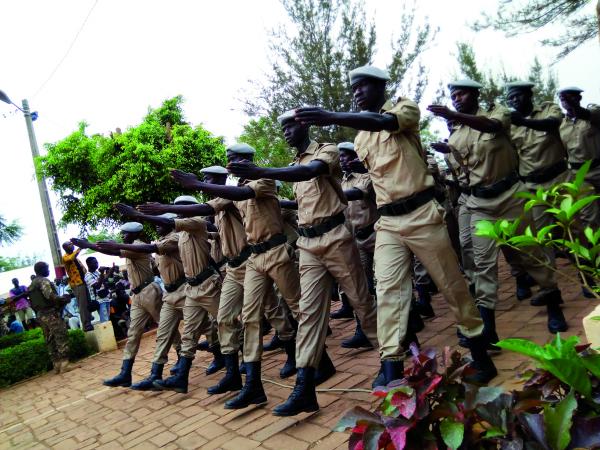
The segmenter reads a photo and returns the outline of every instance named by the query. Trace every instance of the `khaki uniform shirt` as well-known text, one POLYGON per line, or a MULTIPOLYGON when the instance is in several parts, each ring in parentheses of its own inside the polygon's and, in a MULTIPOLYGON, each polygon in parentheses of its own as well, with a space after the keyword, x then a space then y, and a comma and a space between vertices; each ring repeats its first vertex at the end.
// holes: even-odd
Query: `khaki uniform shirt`
POLYGON ((193 217, 189 218, 179 218, 175 219, 175 230, 180 232, 178 245, 181 258, 183 265, 185 276, 189 278, 195 277, 208 267, 210 251, 210 245, 208 242, 208 234, 206 222, 202 217, 193 217))
POLYGON ((480 185, 485 186, 491 185, 516 171, 518 164, 518 158, 517 153, 510 139, 511 119, 509 109, 497 105, 493 110, 486 112, 480 109, 476 112, 476 116, 484 116, 490 119, 498 121, 502 124, 502 130, 496 133, 484 133, 462 124, 455 125, 447 143, 456 148, 462 155, 466 155, 466 165, 469 170, 470 186, 480 185))
POLYGON ((368 173, 363 174, 357 173, 344 173, 342 180, 342 187, 344 191, 350 190, 354 188, 359 189, 363 194, 363 199, 349 202, 345 213, 347 221, 346 222, 353 234, 358 230, 362 229, 376 222, 379 216, 376 205, 373 199, 374 195, 373 187, 371 179, 368 173))
MULTIPOLYGON (((511 125, 511 138, 518 152, 519 160, 519 175, 524 176, 531 174, 537 170, 543 169, 551 166, 565 159, 566 152, 559 135, 556 133, 535 130, 524 126, 519 126, 511 125)), ((535 120, 554 119, 562 120, 563 115, 558 105, 550 102, 545 102, 539 106, 535 106, 532 112, 527 118, 535 120)))
POLYGON ((231 200, 216 198, 207 202, 215 211, 215 223, 219 232, 222 252, 225 257, 230 258, 236 257, 247 244, 246 239, 246 235, 242 219, 239 211, 231 200))
POLYGON ((369 171, 375 192, 377 205, 382 206, 412 195, 434 186, 434 181, 427 168, 419 134, 419 126, 420 112, 417 104, 406 98, 400 98, 397 104, 393 106, 388 100, 379 112, 392 115, 397 119, 399 128, 394 131, 383 130, 378 132, 360 131, 355 138, 355 149, 360 159, 369 171))
POLYGON ((303 154, 297 154, 292 165, 306 165, 315 160, 325 163, 328 168, 328 173, 314 178, 310 180, 294 183, 293 188, 294 194, 298 204, 298 224, 303 227, 318 224, 343 211, 348 204, 341 187, 341 168, 339 160, 339 152, 336 145, 330 144, 322 144, 312 141, 303 154))
POLYGON ((589 121, 580 119, 574 119, 567 117, 564 118, 560 128, 560 136, 567 150, 569 163, 583 163, 588 160, 600 158, 600 106, 587 107, 591 114, 589 121))
POLYGON ((234 202, 234 205, 238 208, 244 224, 247 242, 251 244, 257 244, 266 241, 275 235, 283 233, 283 223, 275 181, 267 179, 260 179, 258 180, 246 180, 240 182, 240 186, 246 186, 252 189, 255 193, 255 198, 234 202))
POLYGON ((165 284, 173 284, 184 276, 184 272, 178 246, 179 238, 179 234, 173 231, 153 243, 156 245, 158 251, 155 259, 162 279, 165 284))
POLYGON ((298 214, 297 210, 282 208, 281 211, 284 227, 284 232, 288 239, 288 243, 293 243, 297 240, 299 236, 298 231, 298 214))
MULTIPOLYGON (((120 253, 121 257, 126 258, 126 267, 131 287, 136 288, 146 282, 154 280, 154 274, 152 268, 152 258, 150 254, 136 252, 125 250, 121 250, 120 253)), ((135 240, 133 244, 144 244, 146 243, 140 240, 135 240)))

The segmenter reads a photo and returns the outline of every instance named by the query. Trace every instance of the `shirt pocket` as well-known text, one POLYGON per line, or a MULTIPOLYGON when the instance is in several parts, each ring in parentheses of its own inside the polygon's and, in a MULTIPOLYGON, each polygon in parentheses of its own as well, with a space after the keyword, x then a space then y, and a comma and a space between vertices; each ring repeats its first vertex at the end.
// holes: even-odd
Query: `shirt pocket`
POLYGON ((307 181, 296 183, 295 193, 298 198, 307 197, 314 197, 320 195, 322 191, 320 183, 322 177, 318 177, 307 181))

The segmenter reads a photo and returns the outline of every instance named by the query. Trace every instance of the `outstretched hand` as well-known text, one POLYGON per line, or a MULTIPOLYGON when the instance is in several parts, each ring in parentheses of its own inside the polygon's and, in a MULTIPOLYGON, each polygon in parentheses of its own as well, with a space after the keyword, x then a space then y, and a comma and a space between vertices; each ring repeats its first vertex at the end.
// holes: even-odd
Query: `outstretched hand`
POLYGON ((188 173, 183 171, 174 169, 175 170, 171 170, 171 177, 177 182, 187 189, 197 189, 198 182, 200 181, 196 175, 192 173, 188 173))
POLYGON ((438 117, 441 117, 445 119, 452 119, 456 113, 450 109, 446 106, 442 105, 429 105, 427 108, 428 112, 429 111, 433 114, 438 117))
POLYGON ((254 164, 250 162, 233 162, 226 165, 227 170, 234 175, 242 179, 253 180, 260 179, 262 175, 261 168, 254 164))
POLYGON ((70 240, 73 244, 74 245, 82 249, 92 248, 91 247, 91 243, 86 239, 75 238, 71 238, 70 240))
POLYGON ((122 203, 118 203, 114 205, 114 207, 119 213, 122 217, 131 219, 136 218, 140 216, 140 213, 134 208, 128 205, 122 203))
POLYGON ((120 251, 120 245, 117 243, 113 241, 98 241, 97 246, 101 252, 102 251, 115 252, 120 251))
POLYGON ((295 120, 305 125, 327 126, 333 124, 333 113, 324 109, 320 107, 303 107, 295 110, 295 120))
POLYGON ((155 215, 160 215, 167 212, 168 205, 164 205, 160 203, 156 202, 149 202, 136 206, 137 210, 143 214, 148 215, 157 216, 155 215))

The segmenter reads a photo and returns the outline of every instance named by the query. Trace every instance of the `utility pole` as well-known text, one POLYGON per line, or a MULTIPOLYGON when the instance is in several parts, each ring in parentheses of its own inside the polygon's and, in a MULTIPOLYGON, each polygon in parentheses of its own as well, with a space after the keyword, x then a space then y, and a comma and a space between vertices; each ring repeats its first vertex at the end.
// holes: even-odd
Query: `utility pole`
MULTIPOLYGON (((60 278, 65 274, 64 268, 62 262, 62 257, 60 249, 60 245, 57 232, 45 178, 38 174, 36 169, 36 178, 45 221, 46 229, 52 257, 53 263, 55 267, 56 276, 60 278)), ((35 170, 35 162, 39 154, 37 142, 34 131, 32 119, 28 101, 25 99, 22 100, 22 111, 25 118, 35 170)))

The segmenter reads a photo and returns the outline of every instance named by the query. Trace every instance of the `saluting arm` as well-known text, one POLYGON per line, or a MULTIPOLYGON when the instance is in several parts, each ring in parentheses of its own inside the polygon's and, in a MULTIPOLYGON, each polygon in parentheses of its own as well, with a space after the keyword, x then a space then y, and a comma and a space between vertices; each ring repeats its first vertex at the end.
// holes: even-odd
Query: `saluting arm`
POLYGON ((191 190, 202 191, 214 197, 218 197, 234 201, 242 201, 255 197, 255 191, 246 186, 231 186, 211 184, 200 181, 196 175, 177 170, 171 170, 171 176, 185 188, 191 190))
POLYGON ((70 241, 75 245, 81 248, 85 249, 85 248, 94 250, 95 251, 113 256, 120 256, 120 253, 117 251, 109 251, 105 249, 101 249, 97 244, 89 242, 87 239, 71 238, 70 241))
POLYGON ((153 203, 147 203, 142 205, 138 205, 137 208, 143 215, 160 215, 169 212, 184 217, 207 216, 211 216, 215 214, 215 210, 209 205, 205 203, 201 204, 185 205, 177 205, 153 203))
MULTIPOLYGON (((292 166, 279 168, 259 168, 260 178, 265 178, 291 182, 296 182, 307 181, 322 175, 328 174, 329 170, 328 166, 323 162, 318 160, 314 160, 307 164, 300 164, 292 166)), ((232 167, 232 172, 237 172, 232 167)))
POLYGON ((536 119, 530 119, 526 118, 519 114, 511 114, 511 120, 513 124, 519 126, 523 126, 539 131, 558 133, 560 126, 561 122, 558 118, 536 119))
POLYGON ((499 121, 482 116, 466 114, 455 112, 451 120, 461 123, 469 127, 481 132, 486 133, 494 133, 502 131, 502 125, 499 121))

